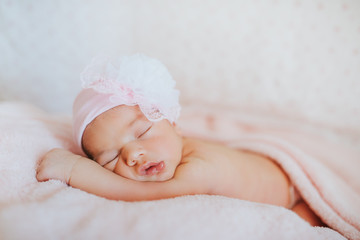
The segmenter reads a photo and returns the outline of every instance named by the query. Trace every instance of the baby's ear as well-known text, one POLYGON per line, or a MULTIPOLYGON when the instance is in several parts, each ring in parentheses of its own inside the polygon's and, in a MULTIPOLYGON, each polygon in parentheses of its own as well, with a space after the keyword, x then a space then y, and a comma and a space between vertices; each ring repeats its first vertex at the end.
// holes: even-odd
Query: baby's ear
POLYGON ((180 128, 176 123, 172 123, 173 126, 176 133, 180 135, 182 135, 182 132, 180 128))

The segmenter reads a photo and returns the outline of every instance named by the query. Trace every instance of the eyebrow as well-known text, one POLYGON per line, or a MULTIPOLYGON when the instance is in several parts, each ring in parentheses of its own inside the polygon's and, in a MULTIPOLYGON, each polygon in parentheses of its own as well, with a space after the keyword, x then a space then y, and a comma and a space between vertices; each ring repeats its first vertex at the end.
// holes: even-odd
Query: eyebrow
POLYGON ((135 123, 135 122, 139 120, 138 116, 141 114, 137 114, 133 120, 125 127, 128 128, 132 127, 135 123))

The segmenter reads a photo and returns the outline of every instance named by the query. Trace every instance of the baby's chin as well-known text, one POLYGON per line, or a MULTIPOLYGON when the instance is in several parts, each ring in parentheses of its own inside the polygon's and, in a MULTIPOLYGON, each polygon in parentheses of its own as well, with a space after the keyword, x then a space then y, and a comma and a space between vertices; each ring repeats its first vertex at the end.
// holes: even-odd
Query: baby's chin
POLYGON ((171 174, 165 174, 165 173, 161 175, 145 176, 140 176, 133 178, 131 178, 132 180, 148 182, 161 182, 169 180, 175 175, 171 174))
POLYGON ((122 176, 124 177, 132 180, 146 182, 161 182, 169 180, 173 178, 174 176, 174 172, 176 171, 165 171, 158 174, 149 176, 133 175, 135 176, 122 176))

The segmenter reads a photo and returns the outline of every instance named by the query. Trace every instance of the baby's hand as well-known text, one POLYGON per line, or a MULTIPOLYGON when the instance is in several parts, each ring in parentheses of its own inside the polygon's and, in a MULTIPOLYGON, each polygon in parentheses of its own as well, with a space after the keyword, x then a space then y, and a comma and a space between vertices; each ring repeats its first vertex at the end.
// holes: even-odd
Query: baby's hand
POLYGON ((38 181, 46 181, 50 179, 56 179, 64 182, 68 184, 71 176, 72 169, 76 162, 81 156, 72 153, 68 151, 63 149, 55 148, 46 153, 46 154, 40 162, 38 167, 36 176, 38 181))

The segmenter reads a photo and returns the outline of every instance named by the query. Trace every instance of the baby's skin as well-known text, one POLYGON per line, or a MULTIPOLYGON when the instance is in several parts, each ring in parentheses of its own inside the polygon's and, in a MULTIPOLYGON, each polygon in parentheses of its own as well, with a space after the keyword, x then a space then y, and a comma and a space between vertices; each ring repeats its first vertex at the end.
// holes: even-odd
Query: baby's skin
MULTIPOLYGON (((54 149, 48 152, 41 161, 37 170, 37 179, 42 182, 51 179, 57 179, 65 182, 71 186, 108 199, 130 201, 152 200, 199 194, 218 195, 286 207, 291 204, 289 179, 282 169, 274 162, 268 158, 259 154, 232 149, 222 145, 201 140, 182 137, 176 125, 172 124, 166 119, 154 122, 149 121, 136 106, 121 105, 102 113, 86 127, 82 139, 83 149, 92 160, 72 153, 63 149, 54 149)), ((320 221, 303 201, 292 208, 312 225, 321 225, 320 221)))

